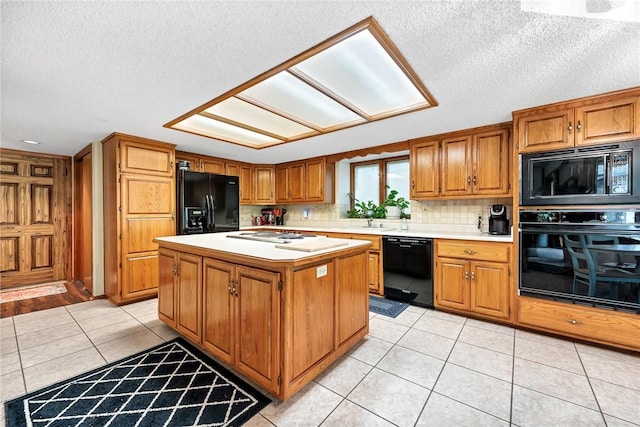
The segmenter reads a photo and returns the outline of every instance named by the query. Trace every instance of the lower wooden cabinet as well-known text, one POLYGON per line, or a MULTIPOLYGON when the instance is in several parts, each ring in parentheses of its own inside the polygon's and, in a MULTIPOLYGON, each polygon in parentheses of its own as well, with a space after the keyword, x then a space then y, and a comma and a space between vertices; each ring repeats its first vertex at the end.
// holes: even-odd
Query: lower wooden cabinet
POLYGON ((177 245, 165 247, 161 243, 159 251, 159 269, 158 306, 159 318, 178 332, 257 384, 284 400, 300 389, 345 353, 368 333, 368 318, 367 247, 362 246, 338 250, 334 253, 314 256, 304 262, 269 262, 251 257, 244 258, 225 253, 218 257, 201 250, 193 250, 177 245))
POLYGON ((164 249, 159 249, 159 267, 158 305, 159 318, 193 341, 199 342, 202 334, 202 258, 195 255, 164 249))
POLYGON ((564 336, 569 336, 580 339, 585 339, 609 345, 640 351, 640 322, 636 314, 572 305, 564 303, 521 296, 518 300, 518 310, 517 323, 522 326, 547 332, 558 333, 564 336))
POLYGON ((204 332, 202 344, 205 349, 229 364, 261 385, 270 388, 277 387, 279 326, 280 301, 278 291, 280 274, 204 257, 203 274, 203 288, 204 332))
POLYGON ((437 239, 436 245, 435 280, 434 284, 435 296, 435 304, 437 308, 447 308, 493 318, 510 320, 510 282, 509 265, 511 244, 489 242, 441 240, 437 239))

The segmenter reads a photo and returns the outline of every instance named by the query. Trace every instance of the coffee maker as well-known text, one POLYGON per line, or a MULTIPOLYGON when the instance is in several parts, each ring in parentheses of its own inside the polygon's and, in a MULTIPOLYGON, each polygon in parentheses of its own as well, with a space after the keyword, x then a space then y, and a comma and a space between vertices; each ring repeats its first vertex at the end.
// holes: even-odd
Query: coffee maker
POLYGON ((492 205, 489 209, 489 234, 498 235, 505 235, 509 234, 509 221, 507 218, 507 209, 505 205, 492 205))

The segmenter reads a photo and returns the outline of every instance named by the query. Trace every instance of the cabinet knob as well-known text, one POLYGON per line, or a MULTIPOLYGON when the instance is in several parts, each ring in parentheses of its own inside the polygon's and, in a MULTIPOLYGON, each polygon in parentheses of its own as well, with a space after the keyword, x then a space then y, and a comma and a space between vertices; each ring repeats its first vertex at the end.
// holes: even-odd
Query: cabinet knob
POLYGON ((415 181, 412 181, 411 185, 412 189, 415 189, 415 181))
POLYGON ((467 271, 465 271, 465 280, 468 280, 469 278, 469 272, 467 271))
POLYGON ((475 280, 475 272, 471 272, 471 280, 475 280))
POLYGON ((467 184, 470 185, 471 183, 471 178, 469 175, 467 178, 467 184))
POLYGON ((571 122, 569 122, 568 129, 570 135, 572 131, 573 130, 573 126, 571 122))
POLYGON ((578 324, 578 322, 574 319, 565 319, 568 323, 576 325, 574 324, 578 324))
POLYGON ((477 183, 477 176, 473 176, 473 184, 476 185, 477 183))
POLYGON ((579 120, 576 127, 578 132, 579 134, 582 128, 582 125, 580 120, 579 120))
POLYGON ((464 253, 471 255, 473 255, 477 253, 478 252, 468 249, 463 251, 465 252, 464 253))

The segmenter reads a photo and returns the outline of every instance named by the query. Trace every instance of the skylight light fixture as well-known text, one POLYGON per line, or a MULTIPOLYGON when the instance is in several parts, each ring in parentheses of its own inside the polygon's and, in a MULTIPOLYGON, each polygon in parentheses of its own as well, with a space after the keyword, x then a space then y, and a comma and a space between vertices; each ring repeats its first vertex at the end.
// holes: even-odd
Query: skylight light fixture
POLYGON ((258 149, 302 139, 414 111, 436 106, 438 104, 372 16, 278 66, 164 125, 166 127, 258 149))

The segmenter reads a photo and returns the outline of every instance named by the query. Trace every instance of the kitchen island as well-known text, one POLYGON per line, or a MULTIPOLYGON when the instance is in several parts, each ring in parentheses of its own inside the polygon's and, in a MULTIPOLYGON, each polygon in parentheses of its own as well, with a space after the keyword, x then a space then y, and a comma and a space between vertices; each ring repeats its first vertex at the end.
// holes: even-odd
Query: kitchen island
POLYGON ((367 254, 371 243, 367 241, 318 237, 282 244, 238 238, 241 232, 162 237, 153 240, 159 244, 160 272, 158 296, 159 318, 183 336, 281 400, 285 400, 314 378, 365 336, 369 327, 367 267, 367 254))

